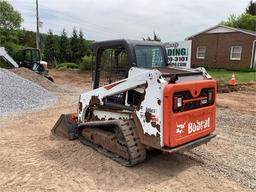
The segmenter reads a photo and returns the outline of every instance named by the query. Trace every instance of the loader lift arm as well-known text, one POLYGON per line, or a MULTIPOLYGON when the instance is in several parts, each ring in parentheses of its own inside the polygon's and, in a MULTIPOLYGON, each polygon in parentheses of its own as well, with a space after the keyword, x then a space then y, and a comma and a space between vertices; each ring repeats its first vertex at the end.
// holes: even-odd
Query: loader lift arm
MULTIPOLYGON (((97 98, 98 103, 97 104, 104 107, 104 105, 112 105, 113 108, 119 108, 119 110, 127 111, 134 111, 134 106, 127 103, 128 95, 126 95, 125 101, 122 106, 122 104, 117 104, 112 102, 108 102, 107 98, 121 93, 125 93, 130 90, 133 90, 142 86, 146 86, 147 82, 151 81, 152 79, 156 80, 157 79, 161 79, 161 75, 158 70, 150 70, 135 68, 131 68, 130 70, 130 74, 133 73, 132 75, 129 75, 129 78, 124 79, 105 86, 93 90, 81 95, 80 105, 83 106, 90 107, 95 104, 92 99, 93 98, 97 98)), ((82 107, 78 114, 78 122, 82 122, 86 120, 85 119, 86 110, 82 107), (82 110, 84 114, 81 114, 82 110)), ((144 92, 140 93, 144 95, 144 92)))

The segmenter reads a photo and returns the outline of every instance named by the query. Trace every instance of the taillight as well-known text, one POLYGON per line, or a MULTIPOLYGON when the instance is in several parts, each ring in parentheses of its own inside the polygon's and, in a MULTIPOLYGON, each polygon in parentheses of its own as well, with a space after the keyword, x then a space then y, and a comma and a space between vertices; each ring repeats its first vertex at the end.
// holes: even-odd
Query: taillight
POLYGON ((208 104, 212 104, 213 100, 213 90, 209 90, 208 95, 208 104))
POLYGON ((200 104, 203 105, 207 104, 207 99, 202 99, 201 101, 200 99, 200 104))
POLYGON ((177 106, 178 108, 182 107, 182 97, 178 97, 177 102, 177 106))
POLYGON ((178 109, 182 108, 182 104, 183 106, 182 101, 182 97, 175 96, 174 99, 174 107, 173 105, 174 110, 178 110, 178 109))

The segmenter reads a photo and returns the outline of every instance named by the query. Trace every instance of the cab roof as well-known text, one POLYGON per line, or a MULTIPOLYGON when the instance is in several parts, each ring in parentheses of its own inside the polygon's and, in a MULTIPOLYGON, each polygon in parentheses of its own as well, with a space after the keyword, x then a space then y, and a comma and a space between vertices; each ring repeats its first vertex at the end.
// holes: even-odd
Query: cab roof
POLYGON ((96 51, 100 48, 107 48, 114 47, 123 46, 127 48, 132 48, 138 45, 141 46, 159 46, 164 47, 164 44, 160 42, 152 41, 144 41, 134 40, 120 39, 116 39, 118 40, 113 40, 103 41, 95 42, 92 44, 92 48, 95 52, 96 51))

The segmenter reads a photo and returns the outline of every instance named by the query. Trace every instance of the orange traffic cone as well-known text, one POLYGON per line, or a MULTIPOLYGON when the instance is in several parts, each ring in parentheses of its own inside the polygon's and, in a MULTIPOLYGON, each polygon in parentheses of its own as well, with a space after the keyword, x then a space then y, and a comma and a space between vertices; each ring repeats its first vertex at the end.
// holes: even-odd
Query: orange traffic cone
POLYGON ((235 86, 236 85, 236 81, 234 71, 231 78, 229 81, 229 85, 235 86))

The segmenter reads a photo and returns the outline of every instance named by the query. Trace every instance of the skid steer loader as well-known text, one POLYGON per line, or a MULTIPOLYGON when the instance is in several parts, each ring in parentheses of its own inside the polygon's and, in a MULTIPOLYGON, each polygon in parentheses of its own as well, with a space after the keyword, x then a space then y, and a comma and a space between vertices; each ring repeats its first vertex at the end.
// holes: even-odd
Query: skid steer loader
POLYGON ((0 61, 1 63, 1 58, 4 60, 7 65, 6 67, 9 68, 15 68, 24 67, 29 69, 37 73, 38 74, 43 76, 49 80, 53 82, 54 81, 52 77, 49 74, 47 61, 41 61, 41 57, 40 50, 35 48, 25 48, 20 50, 19 53, 18 61, 16 62, 8 53, 5 49, 4 47, 0 47, 0 61))
POLYGON ((114 40, 112 41, 97 42, 91 45, 96 56, 96 63, 93 78, 93 90, 81 94, 78 103, 77 112, 70 114, 62 114, 52 130, 52 133, 72 139, 78 138, 82 143, 93 148, 101 153, 126 166, 132 166, 142 162, 146 159, 146 150, 155 149, 169 153, 187 150, 208 142, 214 137, 213 131, 215 130, 216 94, 216 83, 205 70, 199 69, 186 69, 176 68, 168 66, 168 60, 164 44, 153 42, 122 40, 114 40))

